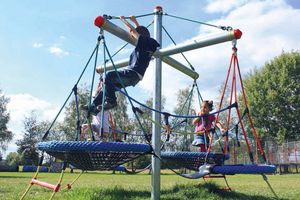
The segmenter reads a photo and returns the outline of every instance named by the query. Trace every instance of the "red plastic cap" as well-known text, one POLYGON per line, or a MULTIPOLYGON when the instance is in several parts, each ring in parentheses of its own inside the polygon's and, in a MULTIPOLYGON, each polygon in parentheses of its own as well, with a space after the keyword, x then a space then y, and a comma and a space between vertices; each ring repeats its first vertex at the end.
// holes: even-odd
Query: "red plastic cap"
POLYGON ((162 7, 160 6, 155 6, 155 10, 160 11, 162 10, 162 7))
POLYGON ((242 35, 242 32, 238 29, 234 29, 233 33, 234 31, 234 35, 236 39, 240 39, 242 35))
POLYGON ((96 17, 94 21, 94 25, 100 28, 101 28, 101 27, 104 23, 105 19, 101 16, 97 16, 99 17, 96 17))

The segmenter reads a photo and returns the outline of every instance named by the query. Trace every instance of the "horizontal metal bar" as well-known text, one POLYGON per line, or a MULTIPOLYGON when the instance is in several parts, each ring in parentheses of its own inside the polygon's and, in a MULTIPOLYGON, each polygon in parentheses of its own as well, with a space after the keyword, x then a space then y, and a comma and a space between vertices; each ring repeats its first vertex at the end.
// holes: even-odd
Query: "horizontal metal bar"
POLYGON ((225 42, 230 41, 241 38, 242 33, 240 30, 236 29, 234 30, 229 32, 225 32, 218 34, 212 34, 200 39, 191 41, 191 42, 186 43, 182 44, 178 44, 178 45, 166 48, 161 49, 157 51, 156 51, 154 55, 163 56, 167 56, 176 54, 184 52, 213 45, 218 44, 225 42))

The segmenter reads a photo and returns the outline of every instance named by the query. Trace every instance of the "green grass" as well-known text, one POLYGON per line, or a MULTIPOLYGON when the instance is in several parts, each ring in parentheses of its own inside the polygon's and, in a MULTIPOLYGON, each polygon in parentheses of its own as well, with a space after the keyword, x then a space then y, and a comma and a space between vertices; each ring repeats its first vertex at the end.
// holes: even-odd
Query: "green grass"
MULTIPOLYGON (((274 197, 261 175, 241 175, 227 176, 227 179, 233 191, 231 192, 218 189, 225 186, 223 179, 210 179, 205 182, 203 179, 192 180, 183 178, 170 173, 163 173, 161 176, 161 199, 166 200, 181 200, 204 199, 208 200, 213 199, 257 199, 268 200, 274 199, 274 197)), ((112 174, 109 172, 90 172, 83 174, 73 186, 71 190, 62 190, 55 195, 54 199, 75 200, 83 200, 87 199, 96 200, 134 199, 138 200, 145 199, 150 199, 151 195, 151 175, 145 174, 130 175, 124 174, 112 174)), ((34 173, 10 172, 0 172, 0 199, 6 200, 19 199, 27 187, 34 173)), ((282 199, 300 199, 300 174, 291 175, 268 175, 269 181, 276 193, 282 199)), ((51 190, 35 185, 33 185, 30 191, 27 195, 25 199, 49 199, 51 195, 51 190)), ((42 181, 56 184, 60 174, 56 173, 40 173, 38 179, 42 181)), ((65 173, 62 185, 64 186, 68 183, 72 182, 79 173, 65 173)))

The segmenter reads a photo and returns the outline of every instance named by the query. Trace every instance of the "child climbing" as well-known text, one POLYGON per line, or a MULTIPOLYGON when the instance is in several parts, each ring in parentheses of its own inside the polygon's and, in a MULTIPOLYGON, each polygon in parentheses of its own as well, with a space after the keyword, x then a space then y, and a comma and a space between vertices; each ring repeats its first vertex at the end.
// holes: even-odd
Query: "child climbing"
MULTIPOLYGON (((120 18, 130 32, 131 36, 137 40, 136 46, 134 50, 130 56, 128 68, 124 70, 116 71, 111 71, 107 73, 105 80, 106 91, 105 93, 106 97, 106 101, 104 105, 104 109, 107 110, 112 108, 116 106, 117 104, 115 92, 116 92, 116 87, 121 88, 123 87, 134 86, 142 79, 149 65, 150 60, 152 55, 160 45, 157 42, 157 41, 150 37, 150 33, 146 27, 140 26, 135 17, 136 16, 131 16, 130 19, 134 24, 136 28, 134 28, 122 15, 120 18)), ((103 93, 102 89, 94 100, 90 108, 90 112, 95 115, 101 110, 98 106, 102 104, 103 93)), ((98 72, 99 68, 96 69, 98 72)))

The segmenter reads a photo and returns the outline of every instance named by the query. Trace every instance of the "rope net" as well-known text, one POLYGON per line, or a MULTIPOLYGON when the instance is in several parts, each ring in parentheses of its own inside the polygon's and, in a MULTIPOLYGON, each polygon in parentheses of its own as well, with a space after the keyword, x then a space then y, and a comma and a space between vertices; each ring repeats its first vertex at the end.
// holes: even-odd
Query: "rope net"
POLYGON ((118 166, 137 158, 147 153, 151 153, 151 149, 149 145, 145 144, 137 143, 131 143, 109 142, 93 142, 71 141, 53 141, 49 142, 43 142, 38 144, 38 149, 46 152, 50 155, 69 163, 79 169, 86 170, 111 170, 118 166))

